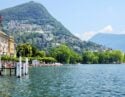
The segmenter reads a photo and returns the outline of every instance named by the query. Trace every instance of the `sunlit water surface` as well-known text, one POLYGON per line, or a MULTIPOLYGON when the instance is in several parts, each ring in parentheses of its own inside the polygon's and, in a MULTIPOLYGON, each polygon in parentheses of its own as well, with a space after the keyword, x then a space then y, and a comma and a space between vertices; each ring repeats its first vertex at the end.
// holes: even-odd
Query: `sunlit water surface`
POLYGON ((0 77, 0 97, 125 97, 125 65, 66 65, 68 66, 54 67, 38 67, 30 68, 29 72, 29 76, 26 76, 20 79, 13 76, 13 77, 6 76, 0 77))

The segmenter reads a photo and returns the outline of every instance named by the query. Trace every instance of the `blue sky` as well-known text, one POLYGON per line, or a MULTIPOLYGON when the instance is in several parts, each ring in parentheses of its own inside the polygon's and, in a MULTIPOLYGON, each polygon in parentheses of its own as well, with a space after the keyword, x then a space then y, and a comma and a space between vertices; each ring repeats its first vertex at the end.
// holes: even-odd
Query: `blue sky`
MULTIPOLYGON (((50 13, 66 27, 74 34, 79 37, 83 40, 87 40, 89 39, 93 36, 98 33, 110 33, 121 34, 125 34, 125 11, 124 13, 125 7, 125 0, 33 0, 40 3, 44 5, 50 13)), ((0 0, 0 9, 2 9, 10 7, 27 2, 32 0, 0 0)))

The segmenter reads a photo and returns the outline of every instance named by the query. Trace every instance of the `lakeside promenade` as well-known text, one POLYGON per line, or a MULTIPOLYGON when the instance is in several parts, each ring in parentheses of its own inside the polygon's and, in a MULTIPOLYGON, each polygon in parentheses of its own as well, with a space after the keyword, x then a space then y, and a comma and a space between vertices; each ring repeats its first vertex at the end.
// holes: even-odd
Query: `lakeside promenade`
POLYGON ((29 66, 33 67, 32 66, 34 67, 41 66, 62 66, 64 64, 58 63, 39 63, 37 64, 30 64, 29 66))

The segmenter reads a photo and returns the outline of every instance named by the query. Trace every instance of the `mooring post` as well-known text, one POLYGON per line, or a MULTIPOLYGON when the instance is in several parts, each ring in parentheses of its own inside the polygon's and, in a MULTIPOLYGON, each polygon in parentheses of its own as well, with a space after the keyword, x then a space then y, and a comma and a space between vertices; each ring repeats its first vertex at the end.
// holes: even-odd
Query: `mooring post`
POLYGON ((26 73, 25 69, 26 70, 25 68, 26 66, 25 67, 26 63, 23 63, 23 75, 27 74, 26 73))
POLYGON ((25 69, 25 73, 27 76, 28 72, 28 58, 26 58, 25 69))
POLYGON ((15 71, 14 69, 15 73, 15 77, 17 72, 17 67, 15 63, 15 69, 14 67, 15 71))
POLYGON ((0 70, 0 76, 2 76, 2 70, 0 70))
POLYGON ((22 75, 22 60, 20 55, 19 59, 19 63, 17 63, 17 64, 16 67, 17 65, 16 70, 16 75, 19 79, 22 75))
POLYGON ((11 66, 10 68, 10 77, 11 75, 11 66))
POLYGON ((16 76, 19 77, 19 63, 17 63, 16 66, 16 76))
POLYGON ((22 59, 20 55, 19 62, 19 75, 21 78, 22 74, 22 59))
POLYGON ((2 67, 1 60, 1 54, 0 56, 0 71, 2 71, 2 67))
MULTIPOLYGON (((5 68, 4 71, 5 73, 3 74, 7 75, 7 70, 5 68)), ((8 67, 5 65, 8 63, 5 62, 4 68, 8 67)))

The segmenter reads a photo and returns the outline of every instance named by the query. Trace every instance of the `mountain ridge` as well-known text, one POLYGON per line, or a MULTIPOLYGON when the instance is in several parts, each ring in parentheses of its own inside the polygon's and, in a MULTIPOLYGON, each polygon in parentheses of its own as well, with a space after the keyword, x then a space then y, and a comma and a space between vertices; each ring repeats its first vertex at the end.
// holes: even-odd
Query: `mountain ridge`
POLYGON ((85 49, 96 50, 101 50, 105 49, 103 46, 95 44, 96 43, 90 42, 84 42, 77 37, 75 36, 65 27, 51 15, 43 5, 39 3, 33 2, 35 1, 31 1, 26 3, 2 10, 0 10, 0 13, 4 18, 3 24, 4 28, 4 32, 15 37, 15 40, 17 44, 19 43, 23 43, 28 42, 34 45, 40 49, 48 49, 52 47, 54 47, 61 44, 66 44, 70 47, 79 52, 85 49))
POLYGON ((125 38, 125 34, 111 34, 101 33, 94 36, 94 37, 89 40, 92 41, 101 45, 104 45, 113 49, 121 50, 125 52, 125 47, 124 49, 125 42, 124 44, 125 38))

